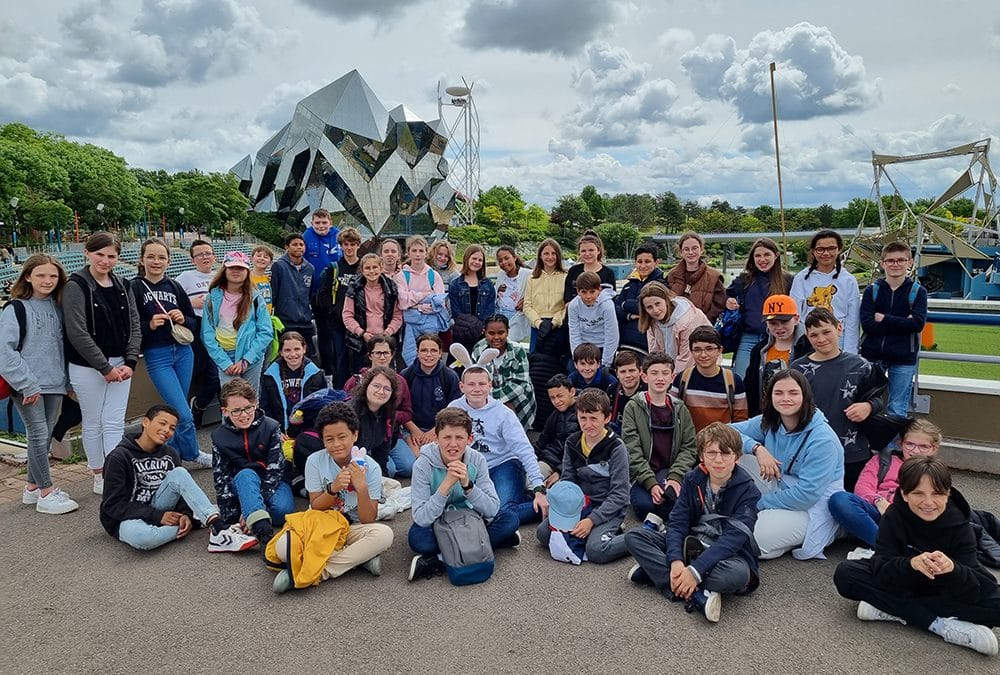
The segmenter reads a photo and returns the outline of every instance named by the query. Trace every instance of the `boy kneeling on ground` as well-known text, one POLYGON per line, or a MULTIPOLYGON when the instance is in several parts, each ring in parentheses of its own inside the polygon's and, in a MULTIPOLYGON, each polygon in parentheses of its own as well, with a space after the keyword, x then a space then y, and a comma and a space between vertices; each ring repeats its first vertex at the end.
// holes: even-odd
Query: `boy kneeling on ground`
POLYGON ((408 539, 411 549, 416 553, 411 562, 408 579, 429 578, 442 572, 442 562, 439 558, 440 550, 433 528, 434 524, 446 510, 470 509, 490 523, 485 527, 493 550, 509 542, 511 528, 517 528, 518 520, 514 511, 498 513, 500 503, 484 456, 472 448, 472 420, 468 413, 458 408, 448 407, 437 413, 435 423, 436 443, 424 445, 414 465, 411 483, 411 497, 413 524, 409 530, 408 539))
POLYGON ((665 534, 641 526, 625 534, 626 546, 637 562, 628 573, 629 580, 640 585, 653 585, 670 600, 685 600, 687 612, 701 611, 710 622, 719 622, 721 610, 721 595, 725 593, 747 594, 759 585, 757 554, 753 536, 760 493, 750 475, 736 463, 742 454, 742 437, 734 429, 720 422, 713 422, 697 434, 697 448, 700 464, 685 475, 679 499, 672 510, 665 534))
POLYGON ((104 461, 104 490, 100 510, 100 519, 106 531, 124 543, 141 550, 151 550, 185 537, 193 527, 192 516, 204 526, 212 528, 207 549, 211 552, 239 552, 257 545, 256 539, 243 533, 238 524, 228 527, 220 517, 218 507, 212 504, 181 463, 178 452, 167 444, 173 436, 179 419, 178 412, 171 406, 161 404, 150 407, 142 419, 142 432, 137 436, 126 436, 104 461))

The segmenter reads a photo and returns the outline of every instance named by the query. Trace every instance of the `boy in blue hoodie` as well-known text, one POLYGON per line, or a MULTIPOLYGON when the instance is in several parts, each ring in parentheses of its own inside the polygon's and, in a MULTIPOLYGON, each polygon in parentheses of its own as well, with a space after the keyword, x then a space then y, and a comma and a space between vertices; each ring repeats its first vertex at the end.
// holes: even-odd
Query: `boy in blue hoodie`
POLYGON ((281 320, 286 331, 293 330, 304 336, 307 343, 307 354, 311 359, 315 354, 313 340, 315 333, 313 325, 313 313, 310 302, 310 290, 315 274, 313 265, 303 257, 306 249, 306 244, 302 234, 292 233, 285 238, 285 254, 271 265, 271 281, 273 314, 281 320))
POLYGON ((760 493, 751 476, 737 464, 742 452, 742 437, 734 429, 720 422, 713 422, 697 434, 698 465, 684 476, 679 500, 673 510, 665 533, 641 527, 629 531, 625 536, 626 545, 638 563, 629 570, 628 579, 637 584, 654 586, 669 599, 684 599, 688 612, 699 611, 711 622, 718 622, 721 614, 721 595, 725 593, 744 594, 752 592, 759 584, 757 554, 753 535, 760 493))
MULTIPOLYGON (((560 474, 561 480, 578 484, 591 510, 569 531, 570 535, 585 540, 586 559, 597 564, 609 563, 628 554, 621 528, 629 501, 629 466, 628 451, 620 438, 608 428, 611 414, 610 400, 604 392, 591 389, 582 392, 577 398, 577 416, 581 431, 574 434, 566 441, 560 474)), ((536 534, 541 545, 548 548, 552 530, 547 517, 536 529, 536 534)))
POLYGON ((600 363, 602 359, 600 347, 592 343, 586 342, 574 347, 573 354, 574 370, 569 375, 570 380, 579 393, 588 388, 596 388, 607 394, 611 398, 617 393, 619 382, 615 376, 611 374, 610 369, 600 363))
POLYGON ((408 535, 409 545, 416 554, 411 561, 408 579, 429 578, 442 572, 442 564, 438 557, 440 551, 433 529, 433 525, 446 509, 472 509, 486 521, 491 546, 495 549, 514 543, 509 531, 519 525, 512 510, 499 514, 500 501, 490 477, 486 459, 471 447, 473 440, 472 419, 465 411, 454 408, 445 408, 437 414, 434 431, 438 442, 425 445, 414 464, 411 483, 411 493, 413 522, 408 535))
POLYGON ((601 280, 597 273, 583 272, 576 280, 577 297, 570 301, 567 307, 570 347, 571 351, 583 343, 592 343, 599 346, 602 352, 601 365, 609 369, 619 345, 619 330, 613 300, 615 293, 614 288, 601 285, 601 280))
POLYGON ((925 325, 927 314, 927 291, 907 276, 913 261, 909 245, 901 242, 891 242, 882 249, 881 259, 886 278, 877 280, 865 289, 860 305, 860 320, 864 333, 860 348, 860 355, 888 370, 888 392, 887 411, 891 416, 906 417, 909 413, 913 382, 920 348, 920 335, 925 325))
POLYGON ((639 294, 644 286, 651 281, 663 281, 664 275, 659 268, 658 247, 653 242, 638 246, 634 253, 635 269, 628 275, 625 285, 614 300, 618 321, 621 346, 632 347, 644 354, 648 347, 645 332, 638 330, 639 294))

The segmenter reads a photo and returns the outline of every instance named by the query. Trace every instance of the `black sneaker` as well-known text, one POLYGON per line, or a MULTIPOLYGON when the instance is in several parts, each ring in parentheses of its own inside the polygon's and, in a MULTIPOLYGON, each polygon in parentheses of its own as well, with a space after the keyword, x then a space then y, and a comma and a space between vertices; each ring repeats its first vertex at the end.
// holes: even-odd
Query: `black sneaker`
POLYGON ((635 564, 627 571, 627 579, 634 584, 642 586, 653 586, 654 584, 644 569, 639 564, 635 564))
POLYGON ((683 561, 686 566, 701 555, 707 547, 703 544, 701 540, 694 536, 689 536, 684 538, 682 551, 683 561))
POLYGON ((435 555, 417 555, 412 558, 407 581, 411 582, 419 578, 430 579, 443 573, 443 567, 441 562, 435 555))
POLYGON ((203 417, 205 410, 197 406, 196 401, 196 397, 191 397, 189 404, 191 410, 195 429, 200 429, 203 424, 203 417))

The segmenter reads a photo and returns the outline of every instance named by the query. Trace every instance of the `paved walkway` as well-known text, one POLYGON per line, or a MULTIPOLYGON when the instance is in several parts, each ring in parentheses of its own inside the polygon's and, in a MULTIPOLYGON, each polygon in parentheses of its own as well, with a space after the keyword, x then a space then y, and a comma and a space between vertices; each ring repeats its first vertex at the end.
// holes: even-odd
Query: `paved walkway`
MULTIPOLYGON (((39 515, 18 502, 0 504, 4 543, 0 551, 1 672, 217 672, 234 668, 251 673, 295 669, 305 672, 676 672, 713 671, 749 673, 940 672, 997 673, 1000 662, 945 643, 934 636, 896 624, 861 623, 854 618, 855 605, 838 598, 831 581, 833 569, 854 545, 842 541, 829 549, 830 560, 805 562, 784 558, 762 564, 762 586, 752 597, 725 600, 721 624, 713 626, 623 578, 632 562, 574 567, 552 561, 535 543, 532 527, 523 527, 521 549, 499 552, 494 578, 479 586, 454 588, 443 577, 409 584, 405 578, 410 556, 405 539, 411 516, 404 512, 392 525, 397 540, 383 558, 384 575, 377 580, 358 570, 316 588, 274 596, 271 577, 254 554, 210 556, 204 530, 154 553, 138 553, 107 537, 97 518, 99 501, 85 480, 65 485, 82 506, 78 512, 60 517, 39 515)), ((974 505, 1000 511, 1000 479, 973 474, 957 474, 956 483, 974 505)), ((210 486, 210 471, 193 472, 202 486, 210 486)))

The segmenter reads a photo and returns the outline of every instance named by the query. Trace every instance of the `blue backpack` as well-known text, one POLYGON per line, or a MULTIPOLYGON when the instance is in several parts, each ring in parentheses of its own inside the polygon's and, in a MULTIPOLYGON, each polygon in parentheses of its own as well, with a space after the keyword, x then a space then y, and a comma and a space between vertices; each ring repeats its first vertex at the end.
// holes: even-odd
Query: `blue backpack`
POLYGON ((717 317, 714 327, 719 334, 722 340, 724 353, 733 352, 738 348, 742 335, 742 303, 740 307, 734 310, 726 309, 717 317))

